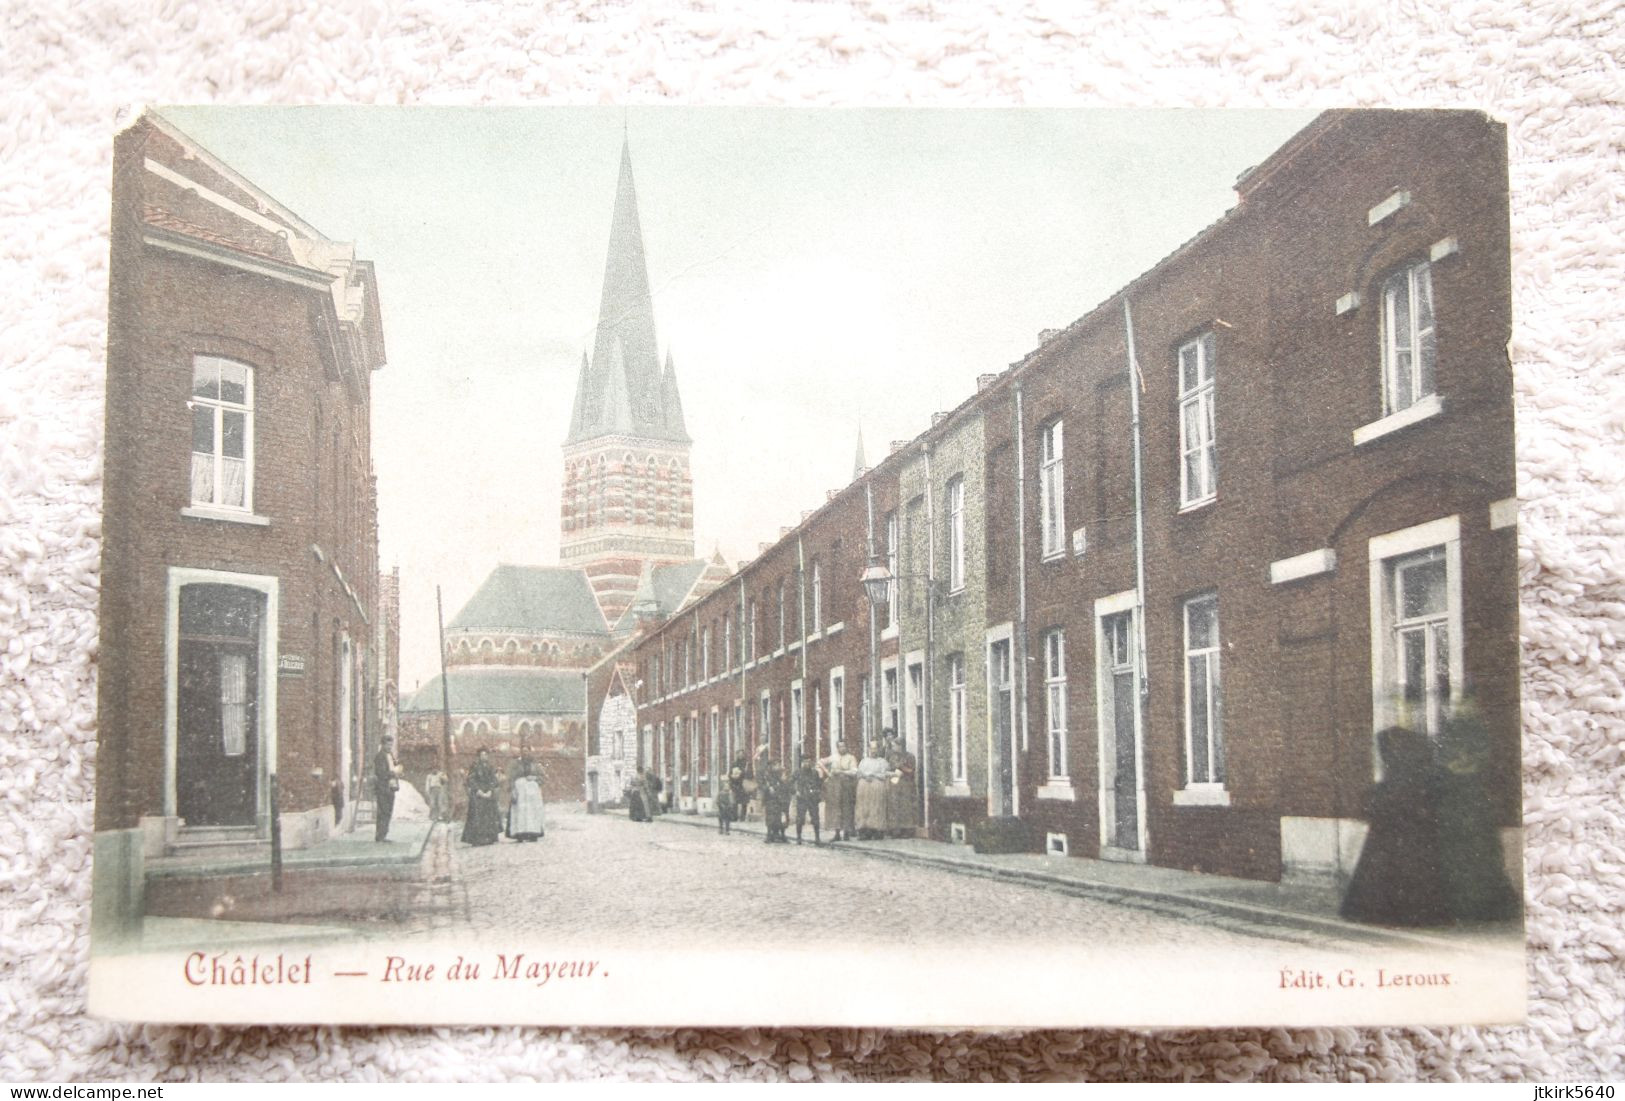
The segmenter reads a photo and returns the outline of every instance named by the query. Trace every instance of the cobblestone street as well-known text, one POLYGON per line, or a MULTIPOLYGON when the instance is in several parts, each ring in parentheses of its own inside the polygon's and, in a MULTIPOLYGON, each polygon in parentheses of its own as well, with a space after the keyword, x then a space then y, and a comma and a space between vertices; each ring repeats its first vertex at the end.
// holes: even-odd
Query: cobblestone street
POLYGON ((632 823, 619 814, 550 813, 546 836, 540 842, 472 848, 438 834, 429 855, 431 875, 442 879, 424 890, 423 904, 399 933, 579 936, 632 945, 667 942, 675 935, 688 947, 835 941, 862 929, 865 942, 882 946, 949 942, 969 945, 992 938, 1005 947, 1053 945, 1059 936, 1073 944, 1128 945, 1151 943, 1224 953, 1237 963, 1253 956, 1261 963, 1278 959, 1283 947, 1320 952, 1370 951, 1370 945, 1213 913, 1177 903, 1107 902, 1026 885, 985 879, 863 855, 860 842, 814 848, 809 833, 806 845, 766 845, 758 835, 738 831, 729 836, 667 818, 648 824, 632 823))

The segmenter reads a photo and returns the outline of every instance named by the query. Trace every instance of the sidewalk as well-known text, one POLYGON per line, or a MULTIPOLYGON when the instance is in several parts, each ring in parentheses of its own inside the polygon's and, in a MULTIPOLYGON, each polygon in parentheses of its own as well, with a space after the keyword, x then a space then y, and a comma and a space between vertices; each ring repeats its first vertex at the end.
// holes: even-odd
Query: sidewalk
MULTIPOLYGON (((410 874, 416 870, 433 831, 433 821, 393 821, 388 841, 376 842, 370 823, 349 833, 336 833, 320 844, 306 848, 282 850, 284 872, 354 868, 375 871, 388 869, 410 874)), ((200 852, 180 854, 149 860, 146 865, 147 878, 196 877, 266 874, 270 873, 270 847, 266 844, 249 851, 200 852)))
MULTIPOLYGON (((1523 930, 1517 922, 1455 930, 1420 930, 1371 926, 1346 921, 1337 916, 1338 898, 1332 890, 1192 872, 1152 865, 1032 853, 982 854, 967 846, 917 838, 826 843, 824 847, 880 859, 938 868, 960 874, 1026 884, 1089 899, 1131 906, 1195 920, 1218 918, 1221 925, 1232 921, 1244 927, 1266 926, 1317 933, 1348 940, 1443 950, 1523 949, 1523 930)), ((679 812, 659 815, 654 821, 717 830, 716 818, 679 812)), ((766 834, 760 819, 734 823, 732 829, 757 841, 766 834)))

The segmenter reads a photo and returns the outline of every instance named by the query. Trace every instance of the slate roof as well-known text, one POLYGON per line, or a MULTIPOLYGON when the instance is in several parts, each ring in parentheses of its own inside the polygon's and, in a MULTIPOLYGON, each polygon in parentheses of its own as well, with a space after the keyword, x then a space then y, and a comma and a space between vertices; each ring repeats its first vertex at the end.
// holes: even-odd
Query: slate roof
MULTIPOLYGON (((580 672, 530 667, 465 667, 450 670, 450 704, 454 714, 483 713, 512 714, 582 714, 585 709, 585 690, 580 672)), ((400 707, 401 712, 437 712, 443 709, 442 678, 436 675, 400 707)))
POLYGON ((654 604, 654 614, 659 618, 667 618, 678 611, 698 580, 709 566, 705 559, 695 559, 686 562, 656 565, 645 562, 639 584, 630 604, 615 625, 615 633, 622 633, 636 626, 639 611, 654 604))
POLYGON ((558 632, 605 635, 609 630, 585 573, 577 568, 522 566, 505 564, 497 566, 448 625, 448 629, 501 631, 558 632))

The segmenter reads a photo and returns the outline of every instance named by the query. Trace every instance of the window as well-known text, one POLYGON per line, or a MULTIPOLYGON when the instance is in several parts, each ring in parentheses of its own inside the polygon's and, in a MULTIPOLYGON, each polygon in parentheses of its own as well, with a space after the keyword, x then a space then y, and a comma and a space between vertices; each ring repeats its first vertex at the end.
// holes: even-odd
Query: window
POLYGON ((871 685, 870 678, 864 674, 860 679, 860 728, 864 751, 878 736, 872 725, 871 700, 871 685))
POLYGON ((1187 783, 1192 784, 1222 784, 1224 780, 1220 667, 1220 636, 1216 594, 1208 594, 1184 602, 1186 698, 1185 715, 1187 762, 1187 783))
POLYGON ((951 777, 955 783, 966 783, 966 743, 967 725, 965 668, 963 654, 953 654, 947 658, 948 668, 950 712, 951 777))
POLYGON ((816 559, 812 562, 811 581, 811 631, 815 633, 822 630, 822 595, 820 562, 816 559))
POLYGON ((766 745, 771 745, 772 731, 771 719, 772 715, 771 704, 771 697, 769 691, 763 691, 759 699, 759 732, 761 744, 766 745))
POLYGON ((802 682, 793 683, 790 692, 789 728, 792 753, 799 755, 805 752, 804 737, 804 699, 802 682))
POLYGON ((193 361, 193 384, 188 405, 192 413, 191 504, 246 511, 252 510, 253 385, 252 370, 246 365, 211 356, 196 356, 193 361))
POLYGON ((1461 690, 1464 664, 1462 622, 1460 517, 1452 516, 1372 538, 1369 543, 1373 661, 1373 732, 1398 724, 1437 738, 1450 709, 1461 690))
POLYGON ((711 629, 709 625, 702 629, 701 642, 701 681, 709 681, 711 675, 710 671, 711 651, 711 629))
POLYGON ((756 601, 753 597, 747 604, 747 622, 745 626, 746 635, 743 641, 745 649, 744 660, 748 661, 753 660, 756 654, 758 609, 756 601))
POLYGON ((1384 414, 1391 414, 1405 409, 1435 392, 1434 374, 1436 351, 1430 265, 1423 261, 1394 274, 1384 282, 1381 294, 1381 312, 1384 395, 1384 414))
POLYGON ((1065 555, 1063 436, 1062 422, 1058 419, 1044 426, 1040 434, 1040 461, 1039 502, 1041 518, 1041 554, 1046 558, 1065 555))
POLYGON ((832 746, 836 746, 846 739, 845 720, 844 673, 832 673, 830 680, 830 726, 832 746))
POLYGON ((886 514, 884 525, 887 568, 891 578, 888 584, 885 613, 885 627, 894 627, 897 623, 897 613, 899 562, 899 530, 897 513, 893 511, 886 514))
POLYGON ((1210 332, 1181 346, 1178 353, 1180 382, 1181 504, 1188 506, 1212 499, 1216 494, 1215 387, 1215 337, 1210 332))
POLYGON ((1046 724, 1049 760, 1049 774, 1051 779, 1065 779, 1068 775, 1066 736, 1067 728, 1067 687, 1063 631, 1057 628, 1046 633, 1043 640, 1046 707, 1046 724))
POLYGON ((1434 736, 1439 733, 1451 691, 1450 659, 1451 649, 1447 587, 1447 565, 1443 548, 1435 547, 1390 563, 1392 679, 1399 705, 1399 722, 1434 736))
MULTIPOLYGON (((819 684, 814 684, 812 691, 814 746, 816 750, 823 735, 823 712, 821 691, 819 684)), ((829 745, 830 753, 834 750, 833 740, 829 745)))
POLYGON ((946 489, 947 497, 949 576, 950 591, 961 591, 965 585, 964 506, 964 478, 956 476, 948 482, 946 489))
POLYGON ((909 746, 915 750, 924 745, 925 719, 925 699, 923 679, 924 664, 919 661, 909 663, 907 685, 911 722, 907 737, 909 746))
POLYGON ((900 715, 899 684, 898 669, 894 666, 882 669, 882 716, 883 728, 891 731, 894 736, 901 736, 900 715))
POLYGON ((778 649, 782 651, 786 647, 787 637, 786 594, 786 582, 780 581, 778 588, 778 649))
POLYGON ((730 616, 725 615, 723 619, 723 638, 724 664, 725 668, 733 666, 733 644, 732 621, 730 616))

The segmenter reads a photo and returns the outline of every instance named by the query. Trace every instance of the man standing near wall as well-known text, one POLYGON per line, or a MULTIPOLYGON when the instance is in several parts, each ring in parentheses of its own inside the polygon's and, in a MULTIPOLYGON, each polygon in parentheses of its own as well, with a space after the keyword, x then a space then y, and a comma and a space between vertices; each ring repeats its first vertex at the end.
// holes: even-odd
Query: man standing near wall
POLYGON ((394 744, 392 739, 386 739, 375 756, 373 779, 376 823, 375 840, 381 842, 386 840, 392 815, 395 796, 398 787, 401 770, 394 757, 394 744))

